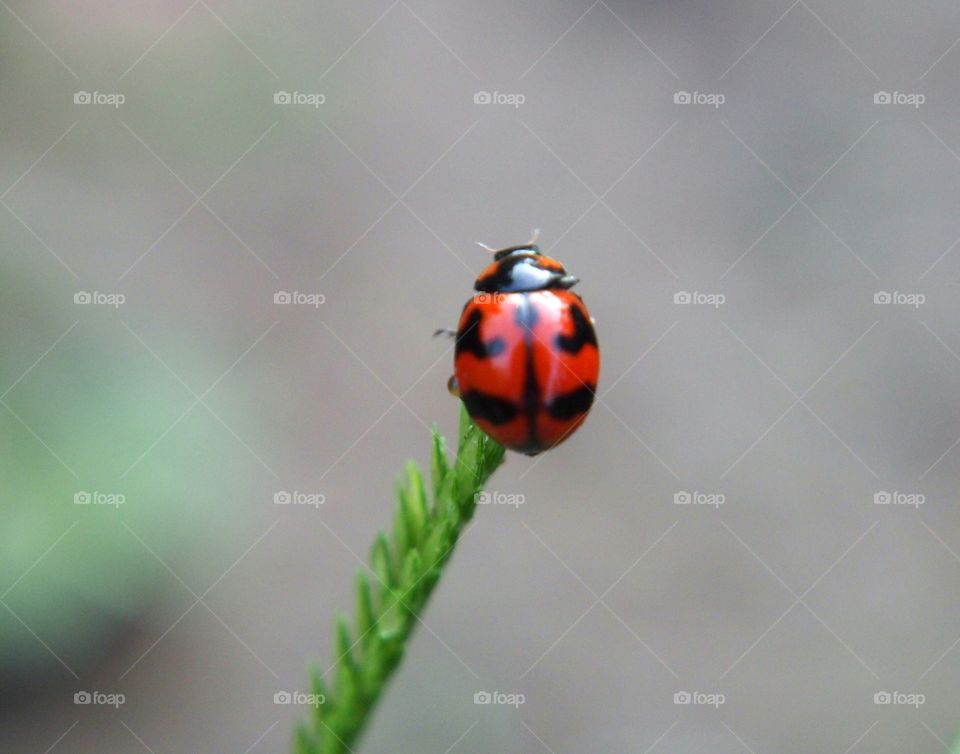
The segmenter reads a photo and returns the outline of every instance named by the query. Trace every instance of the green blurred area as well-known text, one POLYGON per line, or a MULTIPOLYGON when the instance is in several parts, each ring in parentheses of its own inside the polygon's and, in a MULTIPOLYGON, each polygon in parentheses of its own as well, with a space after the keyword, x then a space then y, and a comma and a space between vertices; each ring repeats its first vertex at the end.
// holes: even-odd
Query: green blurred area
MULTIPOLYGON (((0 664, 0 678, 43 680, 48 673, 65 678, 61 660, 78 674, 109 656, 118 636, 173 598, 187 606, 220 576, 237 555, 232 534, 242 532, 251 482, 266 478, 232 430, 255 437, 257 418, 237 417, 237 407, 250 404, 241 380, 226 380, 206 402, 224 396, 215 416, 196 400, 264 329, 259 320, 246 329, 224 312, 235 308, 237 292, 223 259, 261 283, 273 281, 221 227, 221 247, 168 239, 190 262, 203 256, 212 281, 177 267, 170 249, 150 245, 186 208, 232 165, 276 119, 270 94, 278 83, 211 13, 199 11, 177 28, 178 45, 152 45, 183 11, 152 2, 127 10, 95 4, 87 10, 96 17, 68 23, 51 12, 21 16, 77 68, 77 78, 8 15, 0 31, 0 88, 4 104, 0 144, 9 159, 0 170, 0 195, 10 189, 0 210, 0 664), (75 106, 72 91, 129 91, 123 113, 75 106), (125 291, 129 302, 121 309, 75 306, 74 293, 97 290, 125 291), (83 492, 125 496, 123 505, 75 505, 74 496, 83 492), (185 280, 172 280, 152 264, 162 258, 185 280), (152 255, 125 279, 117 278, 148 250, 152 255), (175 286, 174 301, 154 275, 175 286), (250 96, 251 81, 264 96, 250 96)), ((181 223, 215 221, 200 207, 181 223)))
POLYGON ((172 587, 186 593, 160 561, 188 573, 200 554, 214 560, 225 528, 218 525, 228 501, 242 492, 243 474, 211 474, 221 460, 204 451, 215 446, 217 429, 198 406, 178 421, 195 399, 167 373, 116 323, 68 319, 73 313, 38 278, 6 266, 0 272, 0 347, 5 355, 2 374, 5 393, 0 410, 0 521, 0 594, 7 609, 0 609, 0 675, 18 677, 59 669, 55 651, 76 673, 105 653, 104 641, 156 605, 172 587), (98 493, 123 497, 123 503, 96 502, 77 504, 74 497, 98 493), (102 331, 115 332, 112 342, 102 331))

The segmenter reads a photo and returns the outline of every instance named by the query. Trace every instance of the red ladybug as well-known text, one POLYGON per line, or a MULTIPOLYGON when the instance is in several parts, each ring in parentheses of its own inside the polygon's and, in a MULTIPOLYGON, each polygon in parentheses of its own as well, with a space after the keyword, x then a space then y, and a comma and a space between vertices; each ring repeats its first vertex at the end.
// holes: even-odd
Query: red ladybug
POLYGON ((601 360, 593 322, 580 296, 569 290, 579 280, 567 272, 561 263, 542 254, 532 240, 527 244, 494 251, 494 260, 475 281, 476 293, 464 306, 456 333, 454 372, 449 389, 462 399, 469 414, 481 429, 504 446, 531 456, 558 445, 579 427, 593 404, 601 360))

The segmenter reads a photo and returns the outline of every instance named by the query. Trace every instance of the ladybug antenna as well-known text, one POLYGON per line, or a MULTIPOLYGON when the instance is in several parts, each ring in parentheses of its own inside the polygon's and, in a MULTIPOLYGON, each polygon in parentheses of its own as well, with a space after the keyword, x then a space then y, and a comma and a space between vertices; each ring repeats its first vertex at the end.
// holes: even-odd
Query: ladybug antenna
POLYGON ((531 231, 531 237, 525 244, 517 246, 505 247, 500 249, 496 249, 478 240, 476 244, 488 252, 496 254, 525 249, 536 249, 536 242, 540 235, 540 229, 536 228, 531 231))

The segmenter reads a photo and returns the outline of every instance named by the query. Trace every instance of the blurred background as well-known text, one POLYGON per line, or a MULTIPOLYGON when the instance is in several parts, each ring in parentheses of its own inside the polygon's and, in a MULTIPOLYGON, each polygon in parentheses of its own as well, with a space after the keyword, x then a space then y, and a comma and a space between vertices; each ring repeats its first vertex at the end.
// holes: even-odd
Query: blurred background
POLYGON ((541 227, 541 247, 565 262, 596 319, 605 364, 592 417, 564 446, 535 459, 511 455, 490 488, 523 504, 481 507, 439 587, 406 660, 360 748, 372 754, 701 752, 770 754, 943 752, 960 722, 960 516, 957 511, 960 440, 960 6, 947 0, 702 2, 392 0, 258 4, 227 0, 55 3, 0 2, 0 633, 0 749, 4 752, 285 752, 302 707, 274 703, 274 694, 307 689, 306 662, 327 666, 332 615, 352 602, 352 575, 393 512, 392 484, 407 456, 426 461, 430 424, 454 433, 458 406, 444 391, 453 355, 431 332, 453 325, 487 256, 473 242, 511 246, 541 227), (474 704, 477 692, 523 694, 522 706, 474 704))

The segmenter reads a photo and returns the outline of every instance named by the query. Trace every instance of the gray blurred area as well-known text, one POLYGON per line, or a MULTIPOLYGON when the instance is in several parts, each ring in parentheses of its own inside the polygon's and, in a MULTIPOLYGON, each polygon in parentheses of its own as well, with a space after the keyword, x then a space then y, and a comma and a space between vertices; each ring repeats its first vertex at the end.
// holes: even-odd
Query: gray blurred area
POLYGON ((296 1, 271 6, 227 0, 59 3, 0 2, 0 274, 2 290, 0 448, 6 456, 0 507, 4 565, 0 573, 0 752, 286 752, 302 708, 274 704, 276 691, 307 690, 307 661, 328 668, 333 614, 352 605, 352 578, 376 532, 391 522, 393 481, 408 456, 425 462, 432 423, 453 436, 458 407, 445 391, 453 354, 432 332, 452 325, 487 257, 474 241, 506 247, 542 228, 541 247, 567 264, 596 320, 604 361, 597 406, 568 443, 534 460, 512 454, 489 486, 524 503, 482 507, 448 567, 407 656, 359 750, 371 754, 685 754, 932 753, 946 750, 960 723, 960 519, 956 481, 960 472, 960 6, 947 0, 674 2, 296 1), (72 495, 87 488, 127 493, 116 511, 74 506, 72 495), (73 704, 82 690, 124 694, 121 707, 73 704), (474 704, 481 691, 525 695, 520 707, 474 704), (281 491, 322 495, 322 506, 273 504, 281 491), (122 305, 73 303, 78 292, 124 295, 122 305), (275 304, 278 291, 319 296, 275 304))

